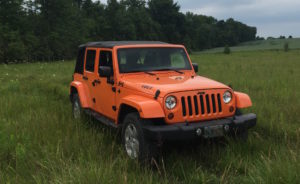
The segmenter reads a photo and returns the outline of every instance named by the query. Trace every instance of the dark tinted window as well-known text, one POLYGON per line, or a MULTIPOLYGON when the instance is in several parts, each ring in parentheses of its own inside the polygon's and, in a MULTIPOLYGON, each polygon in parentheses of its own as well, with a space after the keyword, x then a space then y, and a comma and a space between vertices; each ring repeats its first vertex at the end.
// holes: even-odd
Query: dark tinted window
POLYGON ((86 63, 85 70, 88 71, 89 71, 93 72, 94 70, 95 60, 96 54, 96 50, 88 50, 87 53, 86 59, 86 63))
POLYGON ((75 73, 83 74, 84 62, 85 51, 85 47, 81 47, 80 49, 79 47, 77 58, 75 69, 75 73))
POLYGON ((108 66, 112 67, 112 52, 108 51, 100 51, 99 63, 101 63, 98 65, 103 66, 108 66))
MULTIPOLYGON (((108 66, 112 68, 113 68, 112 56, 112 52, 110 51, 100 51, 99 64, 99 66, 108 66)), ((113 72, 113 69, 112 70, 113 72)))

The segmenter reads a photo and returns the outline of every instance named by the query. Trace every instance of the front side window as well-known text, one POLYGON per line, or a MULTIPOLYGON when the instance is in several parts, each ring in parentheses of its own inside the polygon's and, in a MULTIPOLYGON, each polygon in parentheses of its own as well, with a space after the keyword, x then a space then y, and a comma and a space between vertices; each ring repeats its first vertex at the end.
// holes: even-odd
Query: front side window
POLYGON ((104 66, 111 67, 111 71, 113 72, 113 65, 112 56, 112 52, 110 51, 100 51, 99 64, 99 66, 104 66))
POLYGON ((96 55, 96 50, 88 50, 87 53, 86 57, 86 61, 85 70, 87 71, 94 72, 95 61, 96 55))
POLYGON ((112 52, 110 51, 100 51, 99 64, 99 66, 107 66, 112 67, 112 52))
POLYGON ((191 66, 187 56, 185 50, 181 48, 127 48, 123 49, 118 49, 118 61, 120 73, 127 73, 143 71, 153 71, 176 70, 191 70, 191 66))

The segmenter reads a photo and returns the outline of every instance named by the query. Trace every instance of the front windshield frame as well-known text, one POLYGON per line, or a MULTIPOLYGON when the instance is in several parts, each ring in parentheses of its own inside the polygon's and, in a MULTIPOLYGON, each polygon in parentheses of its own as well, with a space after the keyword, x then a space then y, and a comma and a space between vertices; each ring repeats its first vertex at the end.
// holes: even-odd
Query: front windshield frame
POLYGON ((117 51, 117 63, 120 75, 121 74, 125 74, 143 72, 155 72, 166 71, 170 71, 175 70, 173 71, 188 70, 192 70, 193 68, 191 64, 190 59, 186 51, 183 47, 127 47, 129 48, 125 47, 123 48, 119 48, 115 51, 117 51), (135 69, 137 68, 132 68, 132 70, 128 70, 126 71, 122 70, 121 65, 121 60, 120 51, 129 50, 137 50, 135 51, 141 50, 141 51, 149 49, 165 49, 163 50, 169 49, 169 51, 174 51, 174 53, 177 49, 178 51, 182 56, 185 63, 183 64, 186 66, 182 67, 170 67, 152 68, 144 68, 135 69))

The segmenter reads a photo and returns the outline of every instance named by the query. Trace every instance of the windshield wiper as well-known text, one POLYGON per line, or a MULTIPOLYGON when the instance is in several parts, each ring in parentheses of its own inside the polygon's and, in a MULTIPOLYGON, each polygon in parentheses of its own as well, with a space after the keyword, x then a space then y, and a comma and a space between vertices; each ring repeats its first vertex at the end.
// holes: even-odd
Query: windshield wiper
POLYGON ((159 69, 154 71, 174 71, 180 74, 184 74, 185 73, 181 71, 176 69, 166 68, 164 69, 159 69))
POLYGON ((142 72, 152 76, 153 76, 157 75, 148 71, 135 70, 133 71, 129 71, 125 73, 135 73, 142 72))
POLYGON ((143 72, 152 76, 155 76, 156 74, 146 71, 143 72))

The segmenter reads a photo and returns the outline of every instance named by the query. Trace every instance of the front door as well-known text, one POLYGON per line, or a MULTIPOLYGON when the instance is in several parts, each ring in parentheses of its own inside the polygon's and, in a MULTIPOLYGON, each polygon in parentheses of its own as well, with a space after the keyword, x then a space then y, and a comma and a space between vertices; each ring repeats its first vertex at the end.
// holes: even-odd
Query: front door
POLYGON ((109 118, 115 120, 116 114, 116 104, 115 100, 116 96, 114 80, 113 66, 112 55, 112 51, 109 49, 100 49, 98 64, 97 70, 98 72, 97 77, 99 81, 99 85, 98 83, 95 88, 97 92, 96 99, 96 107, 97 111, 109 118), (112 74, 110 78, 104 77, 100 77, 98 69, 101 66, 107 66, 111 67, 112 74))

